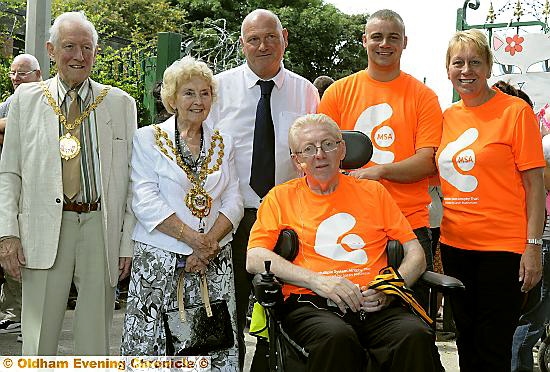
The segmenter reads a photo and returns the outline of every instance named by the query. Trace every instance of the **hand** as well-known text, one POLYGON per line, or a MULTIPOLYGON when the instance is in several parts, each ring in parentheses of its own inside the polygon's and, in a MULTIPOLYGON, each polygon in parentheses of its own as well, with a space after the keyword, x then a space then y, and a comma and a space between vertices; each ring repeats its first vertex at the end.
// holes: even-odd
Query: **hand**
POLYGON ((391 302, 393 298, 380 291, 374 289, 370 289, 366 287, 361 288, 363 298, 362 303, 361 310, 368 312, 374 312, 379 311, 387 307, 391 302))
POLYGON ((7 118, 4 118, 0 119, 0 145, 3 145, 4 136, 6 124, 7 122, 7 118))
POLYGON ((186 261, 186 265, 184 269, 187 272, 191 272, 204 274, 206 272, 207 268, 207 263, 206 263, 199 258, 195 253, 194 253, 189 256, 188 257, 186 261))
POLYGON ((541 279, 542 275, 542 266, 541 247, 529 244, 528 244, 520 260, 519 281, 524 281, 521 290, 523 292, 527 292, 533 288, 541 279))
POLYGON ((383 166, 381 165, 378 165, 367 168, 365 168, 352 171, 350 174, 353 177, 361 179, 366 179, 375 180, 377 181, 383 178, 382 176, 383 174, 383 166))
POLYGON ((190 241, 186 242, 193 248, 194 253, 199 256, 201 260, 207 263, 212 259, 219 253, 220 249, 218 242, 209 235, 204 233, 200 233, 196 231, 192 231, 190 241))
POLYGON ((362 296, 360 290, 353 282, 345 278, 333 276, 316 275, 313 279, 313 283, 310 287, 310 289, 319 295, 333 301, 343 313, 346 313, 346 309, 348 308, 355 312, 360 311, 362 296))
POLYGON ((129 276, 131 268, 132 258, 130 257, 120 257, 119 260, 119 276, 118 281, 122 281, 124 279, 129 276))
POLYGON ((203 244, 203 248, 195 252, 202 260, 208 264, 211 260, 217 256, 221 249, 217 240, 213 238, 208 234, 199 234, 202 236, 203 244))
POLYGON ((7 274, 12 277, 16 280, 20 282, 21 280, 21 272, 20 267, 26 265, 26 261, 24 256, 23 249, 20 239, 16 237, 11 237, 0 241, 0 264, 4 269, 7 274))

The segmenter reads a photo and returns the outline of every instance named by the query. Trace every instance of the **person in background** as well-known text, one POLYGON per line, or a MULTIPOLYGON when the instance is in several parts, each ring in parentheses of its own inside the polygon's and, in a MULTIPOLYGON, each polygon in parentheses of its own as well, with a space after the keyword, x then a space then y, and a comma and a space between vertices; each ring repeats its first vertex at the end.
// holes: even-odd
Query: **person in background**
POLYGON ((493 61, 490 47, 484 33, 477 29, 456 32, 449 43, 446 55, 446 65, 448 77, 461 99, 444 112, 442 141, 436 156, 444 199, 440 241, 444 272, 462 281, 467 290, 451 295, 451 305, 457 330, 457 344, 461 371, 511 371, 512 341, 526 293, 532 290, 541 278, 541 238, 544 222, 544 200, 543 169, 545 165, 537 120, 531 107, 520 98, 508 95, 488 85, 487 80, 491 75, 493 61))
POLYGON ((334 81, 331 77, 323 75, 319 76, 314 80, 313 85, 317 88, 320 98, 322 98, 324 94, 324 93, 329 86, 334 83, 334 81))
MULTIPOLYGON (((233 137, 235 144, 235 161, 241 193, 244 200, 244 215, 235 234, 232 246, 236 288, 239 347, 241 368, 244 362, 245 345, 243 331, 245 327, 251 289, 251 276, 245 271, 246 251, 250 230, 256 218, 256 212, 260 202, 274 185, 285 182, 297 176, 290 159, 288 141, 288 130, 295 119, 304 114, 316 112, 319 98, 316 88, 306 79, 286 69, 283 64, 283 56, 288 43, 288 32, 274 13, 264 9, 255 9, 244 18, 241 28, 240 44, 246 60, 245 64, 216 75, 215 78, 219 85, 218 99, 213 105, 208 121, 210 125, 233 137)), ((256 348, 256 355, 265 354, 266 346, 260 340, 256 348)))
POLYGON ((48 81, 19 85, 10 104, 3 152, 0 164, 0 262, 7 273, 22 282, 22 355, 56 355, 72 279, 78 288, 77 305, 73 323, 74 355, 109 355, 109 341, 116 283, 129 274, 132 251, 130 234, 136 222, 130 206, 129 178, 129 164, 131 156, 131 139, 137 127, 136 105, 134 99, 120 89, 102 85, 89 79, 98 49, 98 34, 93 24, 80 12, 69 12, 58 15, 50 29, 50 36, 46 46, 51 59, 55 61, 58 73, 48 81))
MULTIPOLYGON (((5 281, 1 287, 0 302, 0 334, 11 333, 20 333, 16 341, 22 341, 21 330, 21 282, 8 275, 4 274, 5 281)), ((41 80, 41 72, 38 60, 32 54, 20 54, 15 57, 11 64, 9 73, 8 74, 15 91, 23 83, 37 82, 41 80)), ((10 104, 14 96, 13 94, 0 104, 0 156, 2 150, 4 135, 10 104)))
MULTIPOLYGON (((132 206, 138 222, 134 231, 134 256, 129 289, 121 350, 123 355, 164 355, 168 352, 167 337, 163 316, 169 309, 178 308, 176 291, 180 269, 184 269, 184 308, 203 303, 199 282, 200 275, 205 274, 210 301, 223 300, 227 304, 235 341, 230 348, 209 352, 214 369, 224 371, 235 371, 239 370, 234 283, 231 255, 232 235, 243 215, 242 198, 239 191, 232 139, 205 125, 216 91, 212 72, 205 63, 186 56, 167 68, 164 73, 161 94, 164 107, 173 115, 161 124, 140 128, 135 135, 131 177, 134 196, 132 206)), ((191 341, 201 335, 177 334, 179 339, 191 341)), ((187 314, 187 322, 194 322, 187 314)))
MULTIPOLYGON (((439 145, 441 136, 442 114, 438 99, 434 92, 425 85, 400 69, 401 54, 408 44, 404 23, 400 15, 390 9, 383 9, 375 12, 368 18, 363 36, 363 44, 368 56, 368 66, 364 70, 337 81, 327 89, 320 103, 318 111, 326 114, 335 120, 341 129, 360 131, 368 135, 375 147, 372 158, 365 168, 351 172, 353 177, 380 181, 388 190, 411 225, 425 252, 427 266, 427 270, 433 270, 433 263, 429 225, 429 214, 427 206, 430 202, 428 177, 436 173, 434 158, 435 151, 439 145)), ((426 288, 415 288, 421 304, 427 309, 429 297, 426 288)))
MULTIPOLYGON (((8 75, 15 91, 21 83, 37 82, 41 80, 41 72, 38 60, 32 54, 20 54, 15 57, 10 66, 10 71, 8 75)), ((11 101, 15 95, 11 94, 5 101, 0 104, 0 154, 1 154, 8 114, 11 101)))

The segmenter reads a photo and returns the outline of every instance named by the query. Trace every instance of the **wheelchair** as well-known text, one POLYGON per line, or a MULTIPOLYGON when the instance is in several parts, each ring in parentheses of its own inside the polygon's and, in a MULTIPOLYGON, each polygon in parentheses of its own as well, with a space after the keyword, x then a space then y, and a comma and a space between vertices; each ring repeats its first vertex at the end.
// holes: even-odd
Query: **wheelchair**
MULTIPOLYGON (((296 344, 283 329, 278 311, 278 307, 283 303, 282 285, 270 270, 270 261, 265 261, 265 272, 255 275, 253 282, 254 293, 259 304, 264 307, 266 314, 266 319, 269 341, 269 371, 297 372, 304 371, 308 354, 306 349, 296 344)), ((464 285, 459 280, 442 274, 426 271, 417 282, 429 287, 429 316, 433 321, 432 326, 435 332, 437 309, 437 293, 448 294, 458 290, 464 290, 464 285)), ((360 168, 369 161, 372 154, 372 144, 367 136, 361 132, 353 131, 342 131, 347 150, 345 158, 342 163, 342 169, 353 169, 360 168)), ((283 230, 280 234, 274 250, 280 256, 292 262, 297 257, 299 244, 297 234, 291 230, 283 230)), ((398 268, 404 256, 403 246, 397 241, 390 240, 387 245, 386 250, 389 266, 398 268)))
POLYGON ((541 339, 541 343, 538 350, 538 364, 541 372, 550 372, 550 323, 547 323, 544 328, 543 336, 542 334, 541 339))

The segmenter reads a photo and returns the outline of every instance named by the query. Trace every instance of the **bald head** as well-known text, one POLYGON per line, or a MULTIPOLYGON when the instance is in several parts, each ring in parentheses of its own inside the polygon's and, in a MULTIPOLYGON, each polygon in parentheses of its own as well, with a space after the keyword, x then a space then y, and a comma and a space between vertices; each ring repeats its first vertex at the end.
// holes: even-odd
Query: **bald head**
POLYGON ((15 57, 10 67, 10 74, 9 72, 10 79, 15 90, 20 84, 24 83, 40 81, 41 79, 41 75, 40 66, 38 61, 33 55, 27 54, 20 54, 15 57))
POLYGON ((264 80, 268 80, 272 78, 279 72, 284 53, 288 43, 288 34, 287 30, 283 28, 279 19, 273 12, 263 9, 257 9, 248 14, 243 21, 241 28, 241 32, 240 43, 248 65, 253 72, 260 78, 264 80))
POLYGON ((271 19, 276 25, 278 30, 281 31, 283 30, 282 24, 277 16, 272 12, 268 10, 264 9, 256 9, 248 14, 244 19, 241 26, 241 38, 244 34, 244 31, 247 24, 251 23, 253 24, 258 22, 258 19, 265 19, 271 19))

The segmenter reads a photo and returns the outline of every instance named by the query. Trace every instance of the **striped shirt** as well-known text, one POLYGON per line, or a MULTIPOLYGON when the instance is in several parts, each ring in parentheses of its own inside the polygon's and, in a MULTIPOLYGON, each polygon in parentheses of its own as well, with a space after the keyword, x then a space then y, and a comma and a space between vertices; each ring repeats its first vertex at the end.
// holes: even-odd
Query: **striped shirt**
MULTIPOLYGON (((97 127, 95 111, 92 111, 88 117, 82 122, 80 130, 81 156, 81 189, 79 193, 76 197, 76 202, 91 203, 99 201, 101 189, 101 185, 100 162, 97 127)), ((80 102, 81 112, 84 112, 85 108, 92 104, 95 100, 90 81, 86 80, 78 89, 78 98, 80 102)), ((71 103, 71 98, 67 93, 69 87, 57 76, 58 90, 58 102, 62 102, 61 109, 67 118, 68 113, 68 109, 71 103)), ((60 137, 66 133, 64 126, 60 122, 60 137)))

